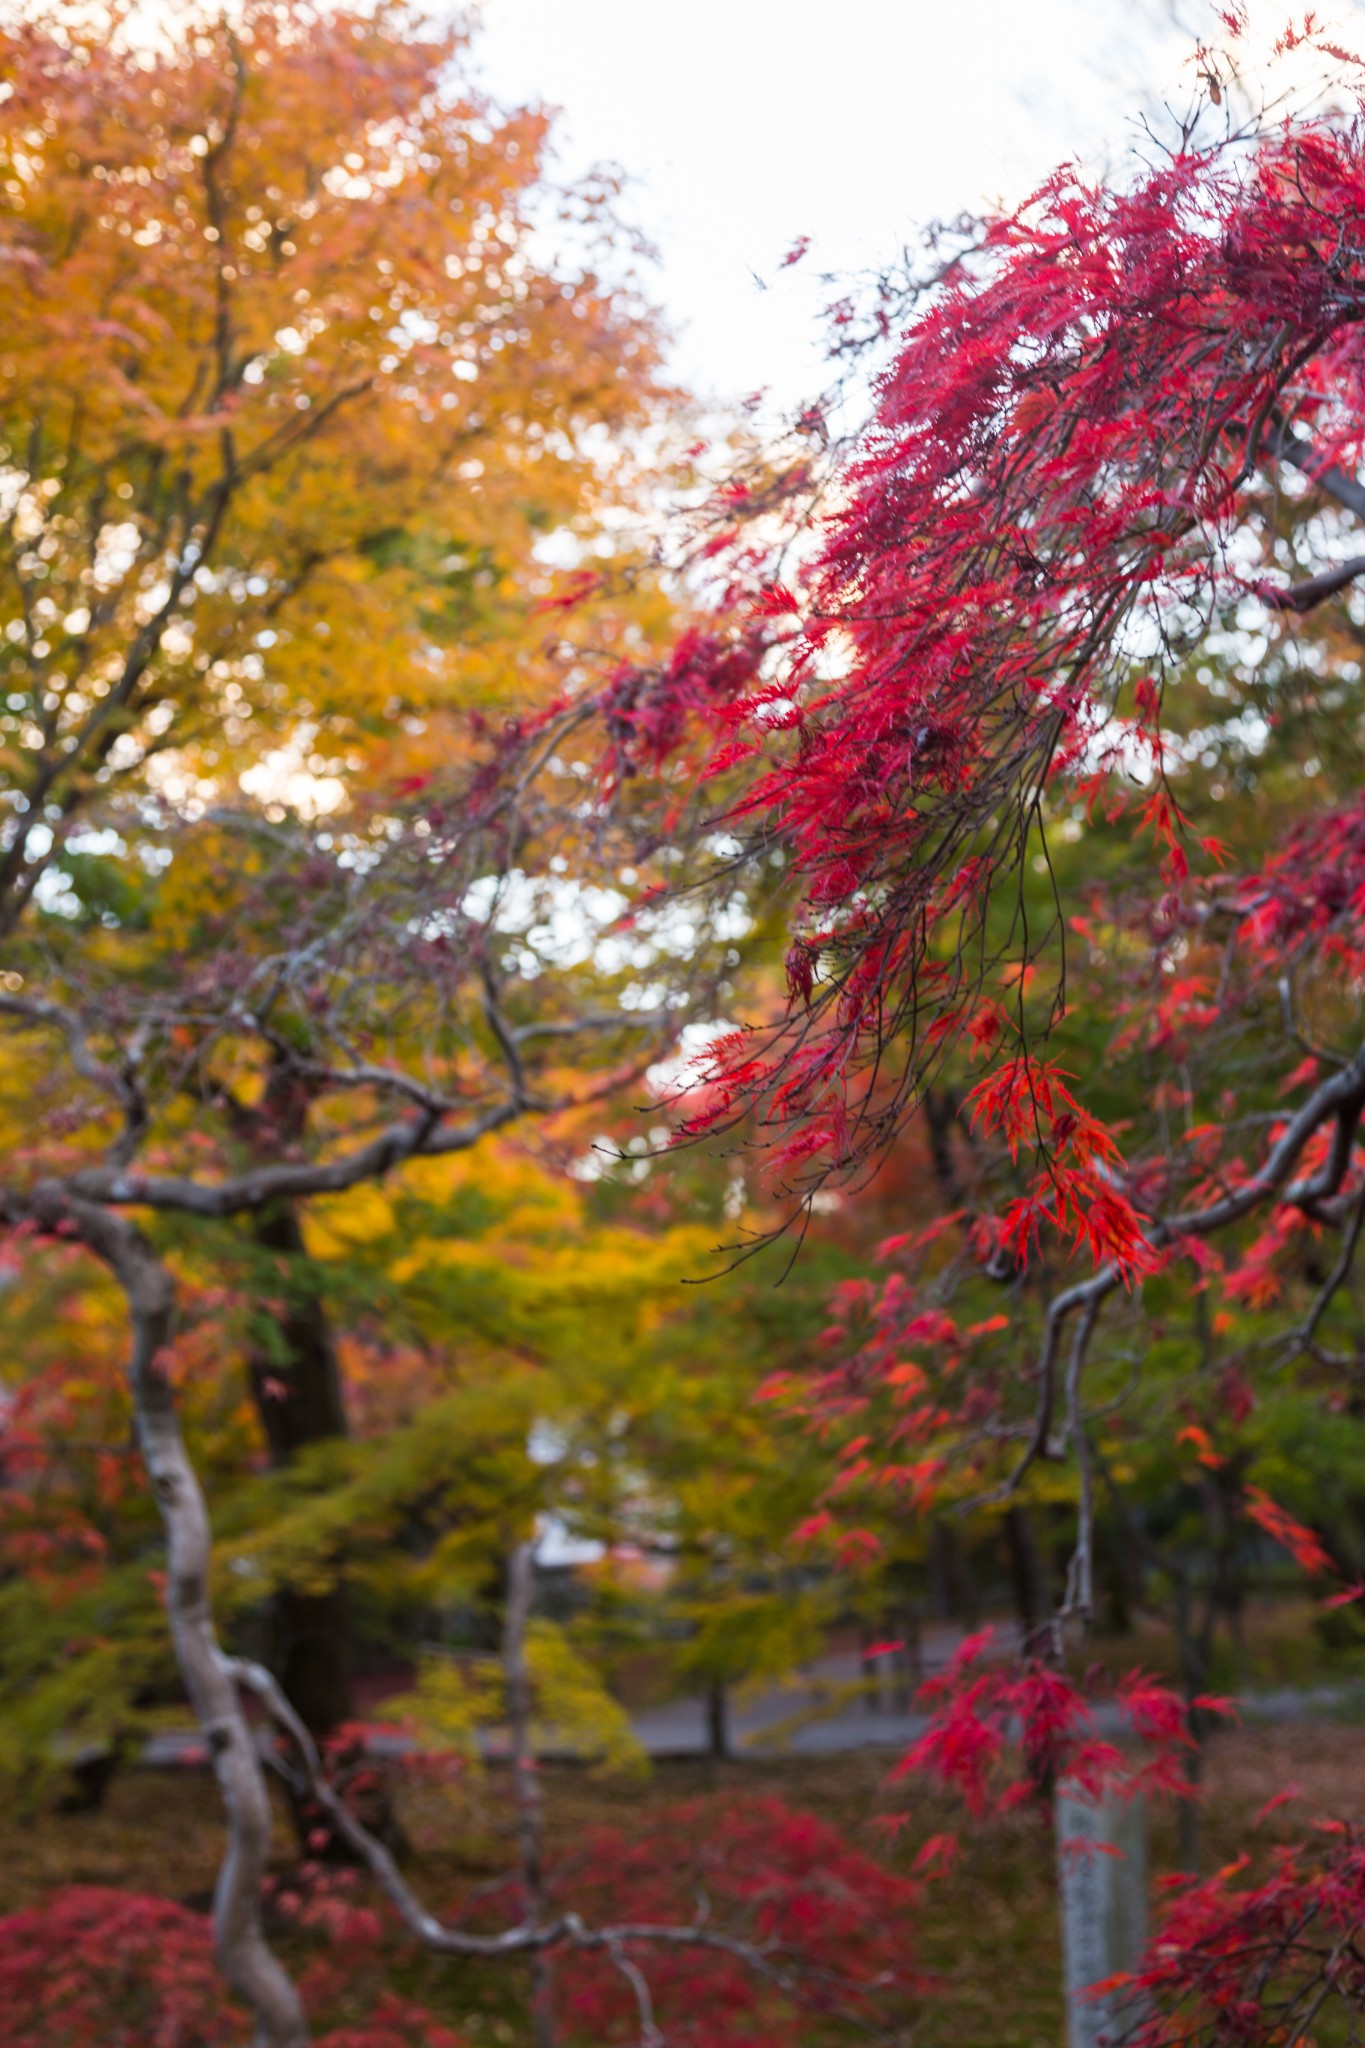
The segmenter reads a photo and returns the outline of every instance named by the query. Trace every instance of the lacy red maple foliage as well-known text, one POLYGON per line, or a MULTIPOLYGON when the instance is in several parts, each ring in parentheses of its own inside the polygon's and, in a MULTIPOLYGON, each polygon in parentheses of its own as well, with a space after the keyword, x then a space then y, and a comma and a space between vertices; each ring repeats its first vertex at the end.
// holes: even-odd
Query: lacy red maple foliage
MULTIPOLYGON (((621 671, 606 691, 610 773, 672 753, 741 784, 723 808, 727 828, 784 851, 800 889, 787 963, 791 1008, 773 1028, 736 1032, 714 1045, 686 1130, 713 1131, 756 1111, 777 1180, 796 1201, 882 1157, 946 1057, 970 1043, 998 1060, 975 1098, 978 1125, 1037 1155, 1030 1187, 994 1222, 1001 1243, 1020 1256, 1044 1227, 1131 1275, 1151 1268, 1150 1231, 1124 1180, 1117 1142, 1037 1047, 1066 1002, 1062 902, 1039 928, 990 915, 1041 846, 1044 801, 1062 788, 1127 811, 1134 835, 1150 840, 1155 897, 1165 900, 1222 849, 1190 831, 1164 769, 1163 692, 1191 637, 1220 605, 1255 598, 1270 613, 1307 608, 1346 585, 1358 562, 1289 588, 1251 567, 1234 544, 1255 486, 1285 464, 1328 483, 1349 473, 1362 443, 1365 168, 1360 122, 1295 124, 1255 140, 1186 147, 1121 188, 1060 171, 1016 214, 989 225, 917 310, 878 386, 876 413, 834 479, 834 505, 808 533, 804 558, 784 559, 811 501, 813 465, 796 462, 765 492, 737 483, 721 508, 729 524, 708 543, 729 562, 729 623, 690 637, 663 671, 621 671)), ((1275 862, 1271 925, 1329 915, 1318 845, 1307 835, 1275 862)), ((1343 818, 1317 830, 1344 854, 1359 829, 1343 818)))
MULTIPOLYGON (((214 1955, 209 1919, 165 1898, 95 1886, 70 1886, 58 1891, 44 1904, 0 1919, 0 2043, 5 2048, 205 2048, 238 2048, 248 2017, 226 1994, 214 1955)), ((356 1987, 358 1950, 361 1964, 377 1951, 380 1928, 374 1915, 332 1897, 329 1912, 306 1923, 324 1927, 344 1963, 328 1955, 315 1964, 305 1983, 315 2010, 348 1992, 371 2007, 364 2021, 333 2028, 318 2038, 317 2048, 459 2048, 459 2037, 427 2011, 385 1988, 356 1987)))
MULTIPOLYGON (((648 1975, 655 2016, 664 2037, 678 2048, 743 2048, 756 2040, 774 2043, 803 2039, 802 2012, 821 2011, 869 2025, 921 1983, 911 1959, 919 1886, 853 1849, 834 1827, 772 1798, 697 1800, 665 1811, 647 1832, 627 1836, 617 1828, 592 1829, 561 1890, 592 1922, 714 1925, 718 1936, 741 1935, 762 1954, 768 1967, 762 1973, 722 1948, 638 1956, 648 1975)), ((629 2042, 640 2037, 637 2007, 610 1956, 570 1955, 562 1965, 562 2010, 574 2033, 594 2042, 629 2042)))
MULTIPOLYGON (((1064 1671, 1037 1660, 1005 1665, 986 1662, 993 1632, 988 1627, 965 1640, 942 1673, 921 1687, 917 1701, 931 1710, 930 1726, 904 1755, 893 1776, 924 1772, 960 1793, 977 1816, 990 1807, 1000 1812, 1034 1799, 1048 1802, 1063 1779, 1090 1798, 1119 1789, 1125 1797, 1148 1791, 1180 1798, 1192 1797, 1184 1756, 1192 1748, 1187 1703, 1170 1687, 1139 1670, 1124 1675, 1103 1703, 1064 1671), (1106 1706, 1113 1741, 1100 1728, 1096 1704, 1106 1706)), ((1230 1702, 1207 1695, 1195 1703, 1209 1713, 1228 1713, 1230 1702)))
POLYGON ((70 1887, 47 1903, 0 1920, 0 2039, 10 2048, 37 2048, 37 2044, 100 2042, 114 2048, 189 2048, 190 2043, 226 2048, 240 2037, 243 2017, 224 2002, 207 1921, 170 1901, 96 1887, 70 1887))
MULTIPOLYGON (((567 1950, 557 1962, 554 2003, 564 2038, 602 2043, 639 2039, 641 1984, 650 2010, 677 2048, 740 2048, 758 2038, 776 2045, 801 2039, 811 2011, 867 2025, 920 1983, 908 1960, 918 1887, 851 1848, 834 1827, 773 1800, 698 1800, 662 1811, 647 1830, 592 1829, 554 1881, 558 1904, 621 1930, 609 1950, 567 1950), (670 1948, 655 1937, 669 1929, 704 1934, 670 1948)), ((242 2039, 245 2014, 224 1996, 207 1918, 167 1899, 105 1888, 72 1886, 42 1905, 0 1920, 0 2048, 230 2048, 242 2039)), ((300 1983, 311 2013, 368 2011, 319 2035, 318 2048, 458 2048, 459 2037, 428 2011, 383 1985, 399 1949, 387 1921, 359 1897, 359 1872, 308 1865, 270 1884, 270 1912, 317 1950, 300 1983)))
POLYGON ((1365 2009, 1365 1950, 1360 1939, 1365 1913, 1365 1845, 1339 1824, 1328 1824, 1314 1848, 1288 1847, 1274 1851, 1268 1872, 1248 1881, 1249 1856, 1208 1881, 1171 1880, 1159 1935, 1141 1969, 1118 1981, 1135 1985, 1156 2008, 1134 2037, 1137 2048, 1253 2048, 1253 2044, 1359 2039, 1359 2016, 1365 2009))

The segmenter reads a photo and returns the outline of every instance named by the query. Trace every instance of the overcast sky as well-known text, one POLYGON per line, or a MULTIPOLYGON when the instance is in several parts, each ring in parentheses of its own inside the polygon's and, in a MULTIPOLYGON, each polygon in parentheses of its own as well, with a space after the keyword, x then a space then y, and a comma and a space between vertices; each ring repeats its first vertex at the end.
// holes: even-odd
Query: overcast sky
MULTIPOLYGON (((782 405, 808 394, 822 383, 815 346, 816 271, 852 269, 890 255, 923 222, 1022 194, 1063 157, 1119 160, 1137 138, 1137 116, 1167 96, 1184 107, 1192 90, 1195 35, 1217 30, 1212 0, 892 0, 483 0, 479 57, 485 83, 504 101, 541 100, 562 110, 563 167, 572 173, 602 159, 616 161, 636 180, 629 210, 663 254, 655 291, 676 333, 675 370, 698 392, 725 400, 765 386, 782 405), (764 292, 752 274, 771 280, 782 255, 800 234, 813 238, 806 262, 764 292)), ((1251 0, 1255 48, 1262 51, 1289 19, 1287 0, 1251 0)), ((1365 16, 1359 0, 1330 0, 1318 12, 1358 40, 1365 16)))

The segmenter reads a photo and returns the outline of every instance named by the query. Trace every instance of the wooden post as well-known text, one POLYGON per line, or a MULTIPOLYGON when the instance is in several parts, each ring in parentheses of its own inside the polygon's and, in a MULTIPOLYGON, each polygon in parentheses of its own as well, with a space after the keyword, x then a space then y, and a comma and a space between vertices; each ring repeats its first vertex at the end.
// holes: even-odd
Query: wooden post
POLYGON ((1121 1991, 1095 1998, 1085 1996, 1088 1987, 1138 1967, 1147 1942, 1147 1857, 1145 1797, 1138 1793, 1125 1800, 1110 1794, 1094 1800, 1074 1785, 1063 1782, 1055 1799, 1063 1953, 1069 2048, 1118 2048, 1130 2041, 1144 2015, 1139 2000, 1121 1991))

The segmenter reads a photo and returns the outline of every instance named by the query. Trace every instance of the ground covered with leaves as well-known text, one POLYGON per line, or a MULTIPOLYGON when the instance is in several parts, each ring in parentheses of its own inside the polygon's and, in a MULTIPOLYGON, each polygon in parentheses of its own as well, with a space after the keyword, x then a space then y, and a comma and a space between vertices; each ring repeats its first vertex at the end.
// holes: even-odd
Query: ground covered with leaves
MULTIPOLYGON (((853 1844, 900 1873, 909 1873, 926 1840, 955 1827, 962 1843, 957 1860, 930 1885, 904 1931, 924 1985, 894 2017, 913 2048, 959 2048, 964 2040, 991 2042, 994 2048, 1056 2048, 1063 2035, 1056 1891, 1050 1838, 1034 1816, 1023 1812, 964 1828, 948 1802, 886 1782, 892 1755, 884 1750, 832 1757, 660 1763, 645 1780, 613 1779, 564 1765, 545 1771, 551 1862, 572 1865, 596 1829, 639 1840, 684 1807, 689 1829, 718 1825, 746 1799, 773 1800, 838 1827, 853 1844), (909 1804, 909 1818, 893 1833, 885 1821, 909 1804)), ((202 1913, 207 1906, 222 1839, 214 1788, 204 1774, 128 1770, 114 1781, 102 1811, 76 1814, 11 1805, 0 1816, 0 1914, 31 1907, 72 1885, 158 1893, 202 1913)), ((1278 1726, 1238 1726, 1214 1741, 1208 1759, 1200 1861, 1211 1869, 1245 1847, 1252 1814, 1290 1787, 1296 1796, 1267 1815, 1255 1832, 1266 1844, 1298 1834, 1319 1814, 1365 1821, 1365 1726, 1303 1720, 1278 1726)), ((410 1784, 399 1800, 410 1872, 433 1901, 446 1904, 496 1882, 512 1858, 505 1775, 494 1768, 453 1785, 410 1784)), ((517 2045, 529 2039, 522 1967, 433 1960, 384 1935, 357 1977, 357 1999, 372 2001, 380 1973, 472 2043, 517 2045)), ((305 1972, 325 1929, 291 1918, 292 1837, 283 1810, 277 1824, 277 1937, 305 1972)), ((1156 1816, 1152 1860, 1158 1873, 1174 1868, 1178 1842, 1172 1817, 1156 1816)), ((342 1887, 348 1911, 374 1903, 362 1885, 342 1887)), ((845 2038, 839 2027, 814 2019, 811 2043, 845 2038)), ((350 2017, 331 1990, 326 2021, 339 2027, 350 2017)))

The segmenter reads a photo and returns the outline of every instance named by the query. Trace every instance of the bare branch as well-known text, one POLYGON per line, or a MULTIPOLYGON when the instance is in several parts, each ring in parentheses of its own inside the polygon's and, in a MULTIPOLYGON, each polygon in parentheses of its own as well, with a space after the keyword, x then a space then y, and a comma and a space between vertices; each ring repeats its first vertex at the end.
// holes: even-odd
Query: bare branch
POLYGON ((369 1869, 412 1934, 435 1952, 487 1957, 521 1953, 563 1940, 570 1927, 565 1917, 538 1927, 525 1922, 495 1936, 478 1936, 445 1926, 424 1908, 401 1873, 391 1853, 356 1818, 327 1777, 313 1739, 269 1672, 253 1661, 233 1660, 232 1675, 258 1698, 272 1718, 293 1743, 301 1762, 307 1791, 325 1813, 336 1831, 369 1869))
POLYGON ((635 1998, 639 2020, 639 2048, 665 2048, 665 2038, 655 2022, 652 2000, 647 1981, 639 1968, 628 1955, 619 1941, 608 1940, 604 1945, 612 1964, 628 1983, 635 1998))
POLYGON ((1286 421, 1268 444, 1273 455, 1297 469, 1319 488, 1365 521, 1365 483, 1341 470, 1320 453, 1307 436, 1297 431, 1286 421))
POLYGON ((484 1005, 486 1018, 506 1062, 511 1081, 514 1101, 523 1106, 527 1100, 526 1075, 518 1044, 504 1018, 499 1004, 496 984, 491 966, 486 960, 482 964, 482 975, 484 987, 484 1005))
MULTIPOLYGON (((1178 1248, 1181 1237, 1206 1236, 1240 1219, 1274 1194, 1315 1217, 1322 1215, 1322 1204, 1337 1193, 1349 1169, 1356 1130, 1365 1102, 1365 1049, 1319 1086, 1288 1124, 1259 1173, 1203 1209, 1150 1220, 1149 1241, 1154 1249, 1178 1248), (1308 1142, 1329 1119, 1336 1122, 1330 1157, 1316 1174, 1298 1183, 1288 1180, 1308 1142)), ((1083 1524, 1093 1493, 1080 1402, 1080 1377, 1103 1302, 1121 1283, 1118 1269, 1107 1261, 1089 1278, 1059 1293, 1048 1306, 1037 1363, 1038 1394, 1034 1420, 1024 1449, 1009 1476, 996 1488, 971 1496, 962 1509, 998 1504, 1011 1498, 1038 1459, 1060 1460, 1073 1445, 1081 1466, 1083 1524), (1082 1312, 1071 1350, 1066 1379, 1067 1421, 1061 1437, 1053 1434, 1058 1356, 1065 1324, 1077 1310, 1082 1312)), ((1309 1345, 1326 1304, 1348 1272, 1365 1218, 1365 1193, 1355 1207, 1351 1239, 1300 1340, 1309 1345)), ((1090 1611, 1089 1538, 1082 1527, 1062 1614, 1090 1611)))
POLYGON ((1313 1205, 1336 1192, 1349 1165, 1353 1134, 1365 1102, 1365 1050, 1363 1046, 1351 1063, 1319 1085, 1291 1119, 1260 1170, 1218 1202, 1159 1222, 1153 1232, 1154 1242, 1173 1243, 1183 1236, 1204 1236, 1242 1218, 1269 1196, 1279 1193, 1284 1201, 1312 1212, 1313 1205), (1338 1124, 1332 1153, 1321 1172, 1294 1184, 1288 1180, 1310 1138, 1333 1116, 1338 1124))
POLYGON ((1334 569, 1284 587, 1278 587, 1263 582, 1256 585, 1257 595, 1274 610, 1304 614, 1345 588, 1365 572, 1365 554, 1352 557, 1334 569))
POLYGON ((667 1010, 639 1011, 590 1012, 566 1019, 532 1023, 510 1030, 509 1035, 514 1045, 519 1047, 536 1039, 547 1038, 572 1037, 584 1033, 615 1030, 647 1030, 666 1025, 677 1025, 676 1013, 667 1010))
POLYGON ((272 1202, 342 1192, 369 1180, 378 1180, 409 1159, 442 1156, 469 1149, 519 1116, 525 1105, 508 1101, 457 1127, 441 1129, 439 1114, 434 1111, 390 1127, 368 1143, 329 1161, 278 1162, 214 1183, 182 1178, 93 1169, 74 1174, 70 1184, 76 1195, 114 1207, 146 1207, 220 1219, 261 1208, 272 1202))
POLYGON ((728 1954, 777 1983, 792 1996, 800 1996, 799 1986, 774 1960, 774 1951, 700 1924, 630 1923, 591 1929, 572 1911, 537 1924, 529 1919, 496 1935, 480 1936, 446 1926, 424 1908, 389 1852, 351 1812, 325 1774, 315 1743, 269 1672, 257 1664, 239 1658, 230 1665, 234 1677, 256 1695, 271 1716, 293 1742, 301 1760, 307 1791, 325 1812, 335 1829, 368 1867, 412 1934, 436 1953, 489 1957, 532 1953, 564 1945, 584 1950, 619 1950, 626 1944, 707 1948, 728 1954))
POLYGON ((1285 1339, 1285 1347, 1311 1348, 1324 1315, 1332 1300, 1350 1274, 1365 1221, 1365 1182, 1364 1180, 1352 1206, 1350 1221, 1338 1259, 1319 1293, 1305 1322, 1285 1339))

